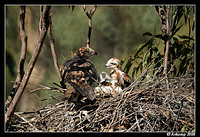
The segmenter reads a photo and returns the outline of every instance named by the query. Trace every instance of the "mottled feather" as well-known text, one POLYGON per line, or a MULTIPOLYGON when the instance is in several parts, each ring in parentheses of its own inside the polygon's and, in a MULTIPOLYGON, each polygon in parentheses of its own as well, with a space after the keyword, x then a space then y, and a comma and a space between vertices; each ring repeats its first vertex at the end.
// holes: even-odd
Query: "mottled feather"
POLYGON ((123 71, 121 68, 121 66, 120 61, 116 58, 111 58, 111 60, 110 58, 106 64, 106 67, 110 69, 112 69, 110 73, 110 77, 114 80, 120 85, 122 89, 129 86, 132 82, 132 79, 124 72, 123 71))
POLYGON ((69 83, 67 90, 63 99, 64 100, 77 101, 79 98, 79 92, 82 96, 86 96, 89 100, 94 100, 95 96, 92 88, 91 85, 97 78, 97 73, 94 65, 87 59, 92 55, 97 53, 95 52, 90 48, 89 49, 84 47, 85 48, 81 48, 74 54, 73 58, 70 59, 65 62, 62 66, 60 70, 61 71, 62 81, 63 82, 61 85, 65 85, 63 83, 69 83))

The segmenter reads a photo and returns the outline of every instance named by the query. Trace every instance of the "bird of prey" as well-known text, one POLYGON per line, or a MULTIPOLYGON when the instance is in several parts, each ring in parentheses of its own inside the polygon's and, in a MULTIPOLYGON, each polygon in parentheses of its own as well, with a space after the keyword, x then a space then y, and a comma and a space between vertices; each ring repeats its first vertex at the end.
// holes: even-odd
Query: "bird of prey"
POLYGON ((122 71, 119 59, 118 59, 114 57, 114 58, 109 59, 105 66, 106 67, 110 69, 112 69, 110 73, 110 75, 111 79, 115 80, 119 86, 123 89, 126 87, 127 87, 132 83, 132 79, 124 72, 122 71))
POLYGON ((122 91, 121 87, 117 84, 115 80, 111 79, 111 77, 105 72, 101 72, 99 75, 98 79, 99 85, 94 89, 95 95, 99 96, 100 95, 110 95, 114 96, 115 94, 120 92, 122 91))
POLYGON ((61 74, 62 78, 61 86, 64 88, 66 88, 65 82, 69 83, 65 92, 65 94, 63 100, 66 100, 70 102, 74 102, 79 100, 83 97, 87 97, 89 100, 93 100, 95 99, 95 95, 93 90, 91 86, 93 82, 97 79, 97 72, 93 64, 88 60, 90 56, 95 55, 97 55, 97 53, 92 49, 88 47, 83 47, 79 49, 74 53, 73 57, 65 62, 60 69, 61 74))

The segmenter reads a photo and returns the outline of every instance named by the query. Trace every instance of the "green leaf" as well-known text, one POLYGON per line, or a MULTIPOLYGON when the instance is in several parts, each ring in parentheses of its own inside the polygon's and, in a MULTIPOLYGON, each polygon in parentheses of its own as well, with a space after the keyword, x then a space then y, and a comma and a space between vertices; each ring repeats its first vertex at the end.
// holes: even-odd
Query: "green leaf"
POLYGON ((172 37, 180 30, 183 25, 180 26, 173 31, 172 33, 172 37))
POLYGON ((127 58, 124 58, 120 60, 120 64, 123 65, 126 59, 127 58))
POLYGON ((176 55, 174 47, 169 47, 169 53, 172 57, 172 59, 175 59, 176 57, 176 55))
POLYGON ((143 36, 152 36, 154 35, 149 32, 146 32, 141 35, 143 36))
POLYGON ((138 72, 139 68, 139 65, 138 67, 134 67, 133 69, 132 76, 133 81, 134 79, 134 77, 137 72, 138 72))
POLYGON ((184 8, 185 14, 184 12, 185 25, 187 25, 188 13, 187 7, 185 5, 184 8))
POLYGON ((154 35, 154 37, 164 40, 165 40, 163 36, 160 34, 156 34, 158 35, 154 35))
POLYGON ((127 73, 128 73, 132 65, 133 57, 132 59, 131 55, 124 69, 124 72, 127 73))
POLYGON ((148 61, 144 63, 147 64, 151 61, 152 53, 152 48, 149 53, 146 55, 145 60, 146 61, 148 61))
POLYGON ((147 42, 140 45, 139 46, 135 55, 135 58, 138 58, 138 54, 146 47, 148 46, 148 48, 151 48, 152 47, 152 43, 154 39, 152 37, 151 39, 147 41, 147 42))
POLYGON ((180 51, 180 56, 187 56, 187 54, 190 54, 191 50, 190 48, 182 48, 180 51))
POLYGON ((184 39, 188 39, 195 40, 193 38, 186 35, 177 35, 181 38, 184 39))
POLYGON ((136 51, 135 58, 136 58, 141 51, 147 46, 146 43, 144 43, 140 45, 139 46, 137 49, 137 53, 136 51))
POLYGON ((174 42, 175 41, 177 41, 179 40, 175 37, 173 37, 174 42))

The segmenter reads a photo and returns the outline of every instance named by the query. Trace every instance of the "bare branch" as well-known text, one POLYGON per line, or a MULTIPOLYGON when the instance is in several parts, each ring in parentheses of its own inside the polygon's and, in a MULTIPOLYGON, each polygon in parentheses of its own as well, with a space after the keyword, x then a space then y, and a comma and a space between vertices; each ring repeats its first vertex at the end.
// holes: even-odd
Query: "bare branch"
POLYGON ((92 10, 92 12, 91 10, 89 14, 88 12, 85 5, 83 7, 84 11, 88 17, 89 18, 91 18, 96 10, 97 6, 95 4, 95 6, 92 10))
POLYGON ((167 6, 166 11, 165 8, 162 6, 156 6, 156 8, 159 14, 162 28, 161 27, 162 34, 164 38, 165 42, 165 50, 166 48, 165 53, 164 66, 163 73, 166 77, 167 75, 167 69, 168 61, 169 47, 170 37, 169 32, 170 34, 169 29, 170 29, 169 26, 169 14, 170 6, 167 6))
POLYGON ((53 58, 54 64, 58 77, 60 84, 62 81, 62 79, 59 67, 56 53, 55 48, 55 44, 54 39, 52 33, 52 23, 51 16, 49 16, 49 22, 50 20, 49 25, 48 34, 50 42, 51 50, 53 58))
POLYGON ((39 27, 39 32, 41 32, 42 28, 42 18, 43 10, 43 6, 40 6, 40 14, 39 27))
POLYGON ((21 6, 20 11, 20 35, 22 43, 21 52, 21 53, 18 66, 18 74, 15 81, 14 85, 6 101, 6 108, 7 110, 10 105, 10 104, 13 99, 13 98, 15 95, 21 81, 24 75, 24 63, 26 58, 27 46, 27 38, 24 25, 25 19, 25 15, 26 11, 25 6, 21 6))
POLYGON ((168 6, 166 10, 166 36, 165 34, 166 40, 165 44, 166 46, 165 54, 164 67, 163 73, 166 77, 167 75, 167 71, 168 61, 169 47, 170 38, 169 35, 169 14, 170 6, 168 6))
POLYGON ((17 104, 24 90, 25 89, 32 72, 32 71, 34 67, 41 50, 44 42, 44 40, 46 36, 49 25, 49 14, 51 6, 45 6, 43 11, 43 15, 42 20, 43 21, 42 26, 42 31, 41 31, 39 39, 32 57, 27 67, 27 69, 22 80, 20 85, 17 91, 15 96, 12 101, 12 102, 9 107, 8 110, 5 115, 5 123, 6 123, 10 120, 10 116, 12 115, 17 104))
POLYGON ((90 47, 90 40, 92 28, 92 17, 94 13, 96 10, 97 6, 95 4, 95 8, 94 6, 93 10, 89 11, 91 12, 89 14, 88 12, 85 5, 84 4, 83 9, 87 16, 89 20, 89 27, 87 41, 87 47, 90 47))
POLYGON ((163 36, 167 35, 166 34, 167 29, 166 24, 166 17, 164 9, 162 6, 158 6, 158 11, 160 18, 162 28, 161 28, 163 36))

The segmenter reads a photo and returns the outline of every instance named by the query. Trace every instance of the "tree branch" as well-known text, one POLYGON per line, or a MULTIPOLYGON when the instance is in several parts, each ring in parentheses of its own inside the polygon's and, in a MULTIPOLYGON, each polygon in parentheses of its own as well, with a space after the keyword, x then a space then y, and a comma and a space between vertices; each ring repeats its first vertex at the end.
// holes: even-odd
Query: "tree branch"
POLYGON ((57 59, 57 57, 55 49, 55 44, 54 39, 52 33, 52 23, 51 16, 49 16, 49 24, 48 35, 50 42, 51 50, 53 58, 55 68, 57 72, 58 78, 60 83, 62 83, 62 79, 59 67, 57 59))
POLYGON ((49 25, 49 14, 51 7, 52 6, 45 6, 43 11, 42 22, 43 20, 42 27, 42 28, 39 39, 32 57, 27 67, 27 69, 22 80, 18 89, 15 96, 12 101, 8 109, 8 110, 5 115, 5 123, 6 123, 10 120, 10 116, 12 115, 17 104, 24 90, 25 89, 32 72, 33 69, 35 65, 37 59, 39 55, 43 45, 45 37, 46 37, 47 32, 49 25))
POLYGON ((166 34, 167 29, 166 22, 166 17, 164 9, 162 6, 158 6, 158 11, 160 18, 162 28, 161 28, 163 36, 167 35, 166 34))
POLYGON ((92 17, 94 13, 96 10, 97 6, 95 4, 95 8, 94 6, 93 10, 89 11, 91 12, 89 14, 88 12, 85 5, 83 7, 84 11, 86 14, 89 20, 89 27, 87 41, 87 47, 90 47, 90 40, 92 28, 92 17))
POLYGON ((156 6, 156 8, 159 14, 162 28, 161 27, 163 38, 164 36, 165 46, 165 50, 164 65, 163 73, 166 77, 167 75, 167 68, 168 62, 169 46, 170 39, 169 30, 169 14, 170 6, 167 6, 167 9, 163 8, 165 7, 160 6, 156 6))
POLYGON ((41 32, 42 28, 42 18, 43 10, 43 6, 40 6, 40 15, 39 26, 38 24, 39 28, 39 32, 41 32))
POLYGON ((166 77, 167 75, 167 71, 168 61, 169 47, 170 40, 169 31, 169 14, 170 6, 168 6, 166 10, 166 33, 165 38, 166 36, 166 43, 165 41, 166 45, 165 55, 164 62, 164 68, 163 73, 166 77))
POLYGON ((15 82, 11 91, 6 101, 5 107, 6 105, 6 112, 7 110, 10 105, 11 101, 12 101, 14 96, 15 96, 17 90, 24 75, 24 63, 26 58, 27 46, 27 38, 24 26, 25 18, 26 9, 25 6, 21 6, 20 11, 20 34, 22 45, 21 49, 21 53, 18 66, 18 70, 17 70, 18 72, 15 82))

